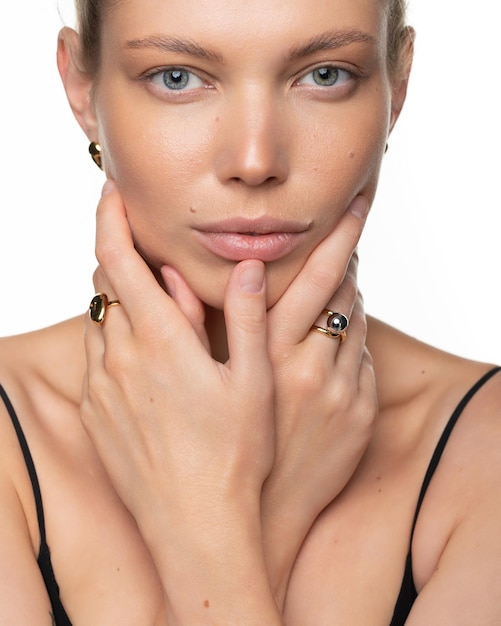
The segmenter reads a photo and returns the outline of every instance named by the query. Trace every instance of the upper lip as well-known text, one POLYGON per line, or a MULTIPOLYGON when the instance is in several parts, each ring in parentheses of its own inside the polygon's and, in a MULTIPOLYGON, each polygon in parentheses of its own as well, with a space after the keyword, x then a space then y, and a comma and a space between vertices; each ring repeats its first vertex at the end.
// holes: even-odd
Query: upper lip
POLYGON ((195 226, 197 231, 209 233, 228 233, 260 235, 264 235, 274 233, 299 233, 304 232, 309 229, 310 223, 303 223, 291 220, 285 220, 268 217, 251 218, 235 217, 195 226))

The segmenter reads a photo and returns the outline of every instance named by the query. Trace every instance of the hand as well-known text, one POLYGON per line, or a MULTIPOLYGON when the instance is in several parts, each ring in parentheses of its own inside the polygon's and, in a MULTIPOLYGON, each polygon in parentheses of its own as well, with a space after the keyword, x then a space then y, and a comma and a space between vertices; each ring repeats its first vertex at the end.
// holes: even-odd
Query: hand
MULTIPOLYGON (((262 531, 270 579, 279 603, 283 604, 290 572, 305 537, 318 515, 342 490, 354 472, 369 441, 377 408, 376 390, 371 358, 365 346, 366 323, 361 296, 357 289, 356 274, 358 260, 355 250, 364 224, 368 206, 365 198, 357 197, 332 234, 317 247, 298 276, 277 304, 268 313, 268 340, 273 369, 275 396, 276 451, 273 469, 264 486, 262 497, 262 531), (323 308, 342 312, 351 318, 347 340, 341 347, 339 339, 332 339, 310 330, 323 308)), ((202 340, 206 341, 203 307, 177 272, 164 266, 162 273, 168 288, 202 340)))
MULTIPOLYGON (((230 278, 224 299, 230 360, 224 365, 212 359, 208 351, 207 339, 200 325, 192 324, 172 298, 162 289, 139 254, 135 251, 121 199, 114 184, 107 183, 97 214, 97 254, 100 266, 95 275, 95 288, 121 304, 108 310, 102 327, 87 319, 85 341, 88 367, 81 408, 82 421, 120 498, 131 512, 150 551, 166 593, 166 608, 169 624, 218 623, 266 624, 279 626, 282 622, 268 580, 261 539, 260 496, 262 485, 271 468, 274 454, 273 391, 271 367, 267 351, 264 265, 257 261, 245 261, 237 265, 230 278)), ((200 313, 194 295, 187 303, 200 313)))
POLYGON ((227 506, 254 498, 258 509, 261 486, 271 468, 274 451, 273 394, 271 368, 267 352, 264 267, 259 261, 248 261, 238 264, 230 279, 225 301, 230 359, 226 366, 212 359, 203 340, 176 304, 159 285, 146 264, 135 250, 119 194, 114 188, 101 199, 97 217, 97 255, 101 266, 95 276, 96 290, 107 293, 110 299, 119 299, 122 305, 108 309, 104 324, 99 327, 89 320, 85 323, 88 373, 83 392, 82 420, 119 495, 140 524, 147 526, 152 517, 169 512, 169 522, 174 534, 190 520, 218 521, 227 506))
POLYGON ((357 289, 356 274, 358 259, 355 250, 364 222, 358 215, 366 202, 362 197, 354 200, 357 215, 348 210, 332 234, 317 247, 298 276, 277 304, 268 312, 269 345, 275 388, 276 449, 273 469, 264 486, 262 500, 263 537, 271 580, 279 601, 283 602, 291 569, 306 535, 320 512, 337 497, 353 474, 370 439, 373 421, 377 412, 377 398, 371 358, 366 348, 366 323, 361 296, 357 289), (310 330, 323 308, 343 313, 351 318, 346 341, 341 345, 340 341, 310 330))

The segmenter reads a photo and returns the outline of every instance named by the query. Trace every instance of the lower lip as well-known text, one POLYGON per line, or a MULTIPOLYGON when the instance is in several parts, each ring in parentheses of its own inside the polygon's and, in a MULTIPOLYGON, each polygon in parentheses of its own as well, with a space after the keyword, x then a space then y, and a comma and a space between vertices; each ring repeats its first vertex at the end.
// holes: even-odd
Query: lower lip
POLYGON ((213 253, 222 258, 236 262, 248 259, 254 259, 269 262, 277 260, 287 255, 297 248, 303 240, 305 233, 273 233, 258 235, 250 235, 231 232, 209 232, 197 231, 197 236, 204 246, 213 253))

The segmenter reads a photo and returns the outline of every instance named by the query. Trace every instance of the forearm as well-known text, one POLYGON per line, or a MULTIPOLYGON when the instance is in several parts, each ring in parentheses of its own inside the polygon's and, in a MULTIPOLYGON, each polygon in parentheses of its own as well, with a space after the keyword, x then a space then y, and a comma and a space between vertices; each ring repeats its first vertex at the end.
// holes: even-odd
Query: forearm
POLYGON ((315 521, 315 516, 306 514, 304 503, 296 493, 288 502, 282 495, 288 491, 281 488, 280 482, 264 486, 262 498, 262 510, 261 515, 263 544, 268 575, 276 599, 281 611, 284 606, 288 585, 293 568, 304 541, 315 521))
POLYGON ((251 510, 247 507, 231 507, 216 513, 210 512, 172 526, 172 519, 162 521, 158 515, 154 524, 141 529, 153 557, 165 591, 168 620, 169 626, 239 625, 244 626, 281 626, 283 621, 269 582, 264 555, 258 505, 251 510))

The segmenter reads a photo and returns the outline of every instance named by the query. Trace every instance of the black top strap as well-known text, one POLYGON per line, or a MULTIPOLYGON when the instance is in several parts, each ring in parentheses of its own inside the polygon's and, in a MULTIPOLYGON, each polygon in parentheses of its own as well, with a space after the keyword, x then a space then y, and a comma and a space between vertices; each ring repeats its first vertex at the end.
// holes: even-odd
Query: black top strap
POLYGON ((411 536, 411 543, 413 537, 418 517, 426 492, 438 465, 453 429, 468 403, 486 382, 499 371, 501 371, 501 367, 496 367, 485 374, 465 395, 455 410, 448 422, 437 445, 427 470, 418 500, 417 506, 413 522, 411 536))
POLYGON ((44 514, 40 488, 34 464, 25 436, 11 402, 2 386, 0 384, 0 394, 9 414, 18 439, 29 475, 33 490, 36 507, 39 530, 40 532, 41 544, 46 543, 46 535, 44 514))
POLYGON ((33 459, 23 431, 15 411, 3 387, 0 384, 0 395, 7 409, 16 433, 29 475, 33 490, 40 535, 40 545, 39 554, 37 560, 47 591, 51 603, 56 626, 72 626, 60 599, 59 592, 59 587, 55 578, 48 545, 46 539, 46 533, 44 512, 40 487, 33 459))
POLYGON ((496 367, 488 372, 479 380, 473 386, 465 395, 456 408, 449 420, 439 440, 432 456, 423 481, 416 508, 411 531, 409 551, 406 558, 405 569, 401 587, 390 626, 404 626, 408 616, 417 597, 417 593, 413 577, 412 550, 412 544, 416 525, 419 514, 426 492, 439 463, 450 436, 459 418, 467 405, 473 397, 486 382, 498 372, 501 371, 501 367, 496 367))

